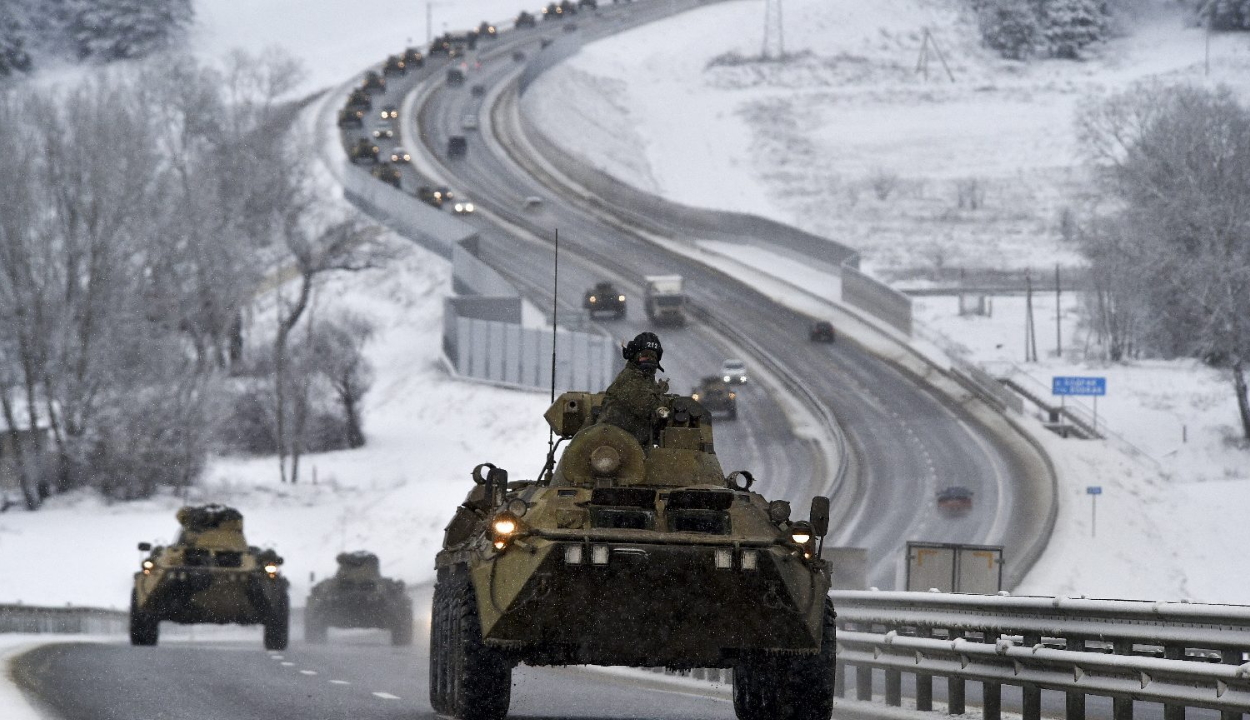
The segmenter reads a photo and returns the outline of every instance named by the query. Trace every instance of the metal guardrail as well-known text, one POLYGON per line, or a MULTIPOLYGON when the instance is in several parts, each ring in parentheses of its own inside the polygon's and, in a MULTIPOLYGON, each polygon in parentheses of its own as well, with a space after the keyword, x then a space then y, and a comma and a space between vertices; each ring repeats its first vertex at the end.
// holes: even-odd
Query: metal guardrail
POLYGON ((0 633, 61 634, 122 634, 128 630, 128 612, 101 608, 61 607, 46 607, 6 604, 1 604, 0 609, 0 633))
POLYGON ((1239 718, 1250 709, 1250 606, 1070 598, 957 595, 929 593, 843 591, 831 593, 838 614, 837 695, 847 696, 848 668, 854 667, 855 696, 860 700, 873 700, 873 671, 884 672, 886 705, 900 706, 903 673, 915 673, 916 709, 932 710, 934 677, 947 678, 949 714, 966 712, 966 682, 981 682, 985 720, 1000 720, 1003 684, 1022 688, 1024 720, 1040 719, 1042 689, 1066 693, 1067 720, 1084 720, 1086 696, 1112 697, 1115 720, 1131 720, 1134 702, 1163 703, 1166 720, 1181 720, 1187 708, 1221 710, 1224 720, 1239 718))

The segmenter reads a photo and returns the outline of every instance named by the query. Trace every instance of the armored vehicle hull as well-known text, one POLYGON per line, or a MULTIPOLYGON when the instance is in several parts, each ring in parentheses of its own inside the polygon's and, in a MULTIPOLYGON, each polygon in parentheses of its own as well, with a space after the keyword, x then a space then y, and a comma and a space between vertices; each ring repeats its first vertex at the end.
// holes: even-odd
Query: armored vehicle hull
POLYGON ((184 624, 264 624, 264 646, 269 649, 284 649, 288 641, 289 611, 288 580, 277 571, 283 560, 270 550, 264 551, 247 545, 242 534, 242 515, 230 508, 211 506, 182 508, 177 515, 183 529, 177 542, 169 546, 152 548, 148 543, 140 543, 140 549, 151 552, 135 575, 130 608, 130 640, 134 645, 156 645, 159 638, 159 622, 166 621, 184 624))
POLYGON ((831 579, 816 540, 827 532, 828 500, 817 498, 810 521, 791 521, 787 502, 769 502, 750 489, 755 480, 746 471, 724 476, 713 451, 710 416, 697 402, 672 395, 656 412, 651 444, 622 429, 598 421, 603 395, 566 392, 545 415, 557 435, 572 439, 557 466, 553 453, 539 481, 508 482, 506 472, 485 464, 474 470, 475 487, 447 527, 443 551, 438 554, 431 648, 431 700, 437 711, 465 718, 497 718, 506 715, 511 667, 518 663, 734 668, 736 709, 742 719, 828 720, 832 706, 834 612, 827 599, 831 579))
POLYGON ((349 628, 376 628, 390 630, 392 645, 408 645, 412 643, 413 627, 412 604, 402 582, 382 577, 378 571, 378 558, 370 552, 342 553, 338 556, 339 570, 335 577, 323 581, 314 586, 306 604, 305 619, 305 640, 314 643, 325 642, 328 627, 349 628))

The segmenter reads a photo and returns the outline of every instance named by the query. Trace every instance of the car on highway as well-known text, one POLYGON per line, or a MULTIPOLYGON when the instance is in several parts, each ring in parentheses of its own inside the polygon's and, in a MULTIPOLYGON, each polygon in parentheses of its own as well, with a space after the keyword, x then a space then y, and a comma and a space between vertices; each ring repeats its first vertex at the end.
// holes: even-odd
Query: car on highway
POLYGON ((391 120, 398 119, 399 115, 399 109, 394 105, 387 105, 383 107, 379 113, 380 117, 385 120, 391 120))
POLYGON ((364 111, 356 108, 344 108, 339 110, 337 123, 340 128, 352 127, 361 128, 363 124, 364 111))
POLYGON ((447 156, 450 158, 464 157, 467 153, 467 139, 461 135, 453 135, 448 138, 447 151, 447 156))
POLYGON ((351 148, 350 155, 352 162, 368 161, 375 164, 378 162, 379 146, 367 138, 360 138, 351 148))
POLYGON ((691 397, 702 405, 704 409, 715 416, 719 413, 725 420, 736 420, 736 401, 737 395, 722 377, 714 376, 708 376, 701 379, 700 384, 691 392, 691 397))
POLYGON ((535 196, 527 196, 523 201, 522 206, 525 211, 530 212, 536 212, 542 210, 544 203, 543 197, 535 196))
POLYGON ((471 95, 474 97, 483 97, 486 93, 486 85, 479 83, 475 84, 471 87, 471 95))
POLYGON ((376 178, 398 189, 401 189, 401 173, 395 166, 389 163, 383 162, 378 164, 372 169, 371 174, 376 178))
POLYGON ((416 197, 420 200, 436 208, 441 208, 443 204, 444 200, 441 194, 431 187, 422 185, 416 190, 416 197))
POLYGON ((831 343, 835 341, 836 334, 833 326, 831 322, 823 320, 819 320, 811 323, 809 330, 809 340, 813 342, 820 342, 831 343))
POLYGON ((566 16, 566 9, 558 3, 552 2, 542 9, 543 19, 546 21, 564 19, 566 16))
POLYGON ((610 314, 615 319, 623 319, 626 314, 626 295, 621 292, 609 281, 600 281, 586 291, 583 298, 583 307, 592 318, 602 314, 610 314))
POLYGON ((405 76, 407 72, 407 67, 405 62, 401 56, 397 55, 389 55, 384 63, 383 72, 383 76, 396 75, 405 76))
POLYGON ((741 359, 731 358, 724 361, 721 365, 719 373, 724 382, 731 384, 744 384, 748 382, 747 370, 745 364, 741 359))
POLYGON ((409 47, 405 49, 402 57, 405 63, 408 68, 418 68, 424 66, 424 56, 416 47, 409 47))
POLYGON ((396 146, 391 150, 390 159, 392 163, 410 163, 412 158, 410 153, 400 146, 396 146))
POLYGON ((494 39, 498 39, 498 29, 493 25, 486 21, 482 21, 476 31, 479 37, 479 38, 494 39))
POLYGON ((462 129, 469 130, 475 130, 479 128, 479 123, 478 116, 474 113, 467 113, 462 116, 461 125, 462 129))
POLYGON ((370 133, 373 138, 378 139, 393 139, 395 135, 394 127, 389 122, 381 121, 373 124, 370 133))
POLYGON ((536 20, 534 15, 526 11, 521 11, 518 15, 514 23, 514 28, 532 28, 536 26, 536 20))
POLYGON ((361 88, 367 92, 372 93, 385 93, 386 89, 386 79, 376 71, 370 70, 366 74, 362 83, 361 88))
POLYGON ((372 101, 370 96, 366 91, 361 88, 355 88, 349 96, 346 105, 346 109, 359 109, 364 111, 368 111, 372 110, 372 101))
POLYGON ((452 205, 452 210, 454 214, 461 215, 465 215, 474 213, 476 209, 475 205, 471 201, 462 198, 454 201, 452 205))
POLYGON ((946 514, 951 515, 961 515, 970 511, 973 506, 974 492, 965 486, 955 485, 938 490, 935 497, 938 508, 946 514))
POLYGON ((446 74, 446 84, 449 86, 457 86, 461 85, 465 82, 466 76, 465 70, 460 67, 452 67, 447 69, 446 74))

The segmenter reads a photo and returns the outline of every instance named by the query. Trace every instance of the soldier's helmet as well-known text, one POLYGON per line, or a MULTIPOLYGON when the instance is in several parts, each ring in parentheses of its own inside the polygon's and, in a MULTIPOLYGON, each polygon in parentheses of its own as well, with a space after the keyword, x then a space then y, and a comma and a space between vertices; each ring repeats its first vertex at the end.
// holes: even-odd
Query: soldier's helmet
POLYGON ((625 360, 632 363, 645 370, 664 369, 660 363, 663 353, 663 349, 658 336, 650 332, 644 332, 639 334, 621 349, 625 360))

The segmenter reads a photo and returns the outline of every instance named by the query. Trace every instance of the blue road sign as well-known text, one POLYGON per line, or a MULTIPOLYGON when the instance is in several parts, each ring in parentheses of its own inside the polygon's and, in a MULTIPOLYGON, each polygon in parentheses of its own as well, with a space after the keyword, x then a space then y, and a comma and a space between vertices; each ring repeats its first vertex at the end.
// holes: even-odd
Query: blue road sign
POLYGON ((1072 377, 1054 376, 1052 382, 1052 395, 1101 396, 1106 395, 1106 377, 1072 377))
POLYGON ((1087 494, 1092 495, 1098 495, 1102 494, 1102 486, 1087 486, 1087 494))

